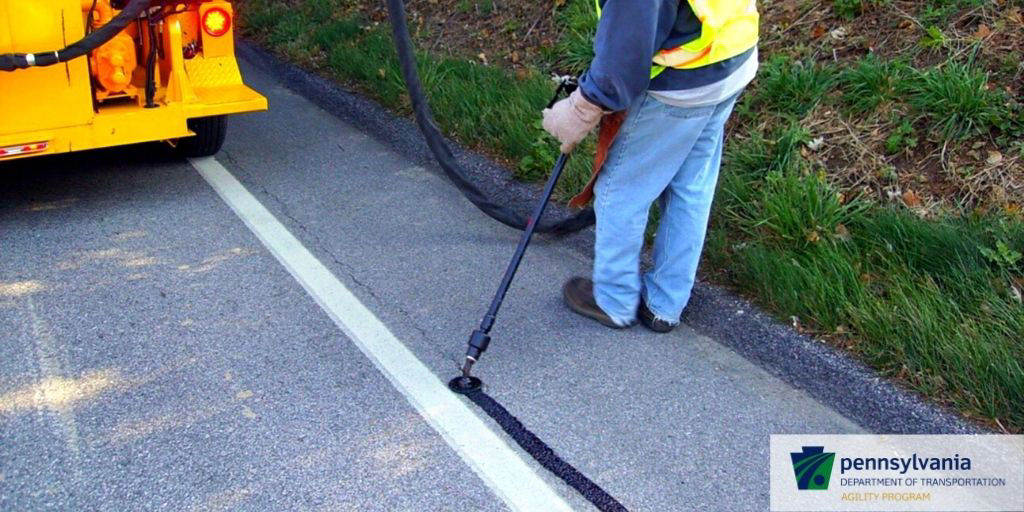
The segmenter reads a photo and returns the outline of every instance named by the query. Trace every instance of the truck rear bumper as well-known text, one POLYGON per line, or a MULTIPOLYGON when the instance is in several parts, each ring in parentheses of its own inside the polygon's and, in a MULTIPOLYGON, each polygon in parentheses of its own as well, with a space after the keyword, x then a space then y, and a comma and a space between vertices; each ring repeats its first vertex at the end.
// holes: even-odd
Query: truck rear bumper
POLYGON ((143 108, 134 103, 105 105, 95 115, 89 124, 0 135, 0 162, 8 160, 44 155, 154 141, 168 140, 195 135, 187 127, 187 119, 267 110, 267 99, 245 85, 237 84, 194 90, 198 100, 187 103, 172 103, 149 109, 143 108))

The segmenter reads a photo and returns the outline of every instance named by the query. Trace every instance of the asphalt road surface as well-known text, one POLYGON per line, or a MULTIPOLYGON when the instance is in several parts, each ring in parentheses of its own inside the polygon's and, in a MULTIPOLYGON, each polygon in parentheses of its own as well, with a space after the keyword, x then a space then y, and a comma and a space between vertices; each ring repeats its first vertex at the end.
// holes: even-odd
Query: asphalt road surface
MULTIPOLYGON (((589 504, 535 463, 473 405, 443 388, 460 363, 466 338, 484 311, 519 235, 475 211, 447 182, 289 90, 264 71, 246 65, 246 80, 270 99, 271 111, 232 118, 226 148, 213 159, 181 161, 157 144, 0 164, 0 510, 428 510, 589 509, 589 504)), ((685 327, 661 336, 639 328, 616 332, 574 315, 560 301, 561 282, 590 272, 588 251, 542 236, 532 245, 493 332, 494 341, 477 370, 489 392, 569 462, 633 510, 764 510, 768 508, 768 439, 772 433, 859 433, 862 427, 714 341, 685 327)))

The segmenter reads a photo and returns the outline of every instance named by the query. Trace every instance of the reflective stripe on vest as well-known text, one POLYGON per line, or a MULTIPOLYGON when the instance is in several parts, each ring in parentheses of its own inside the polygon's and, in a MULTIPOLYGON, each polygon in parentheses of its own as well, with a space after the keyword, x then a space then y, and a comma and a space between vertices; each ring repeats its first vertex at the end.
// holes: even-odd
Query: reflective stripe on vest
MULTIPOLYGON (((653 58, 651 74, 652 80, 667 68, 682 69, 693 69, 716 63, 742 54, 757 44, 759 28, 759 16, 756 5, 756 0, 687 0, 691 8, 701 23, 701 33, 698 38, 676 48, 659 51, 653 58)), ((600 0, 595 0, 598 18, 601 16, 600 0)))

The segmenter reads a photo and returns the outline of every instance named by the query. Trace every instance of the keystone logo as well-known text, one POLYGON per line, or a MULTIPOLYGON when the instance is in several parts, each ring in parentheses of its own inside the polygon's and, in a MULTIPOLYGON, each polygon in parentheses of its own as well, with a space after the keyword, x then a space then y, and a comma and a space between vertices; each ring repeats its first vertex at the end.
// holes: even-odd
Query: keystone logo
POLYGON ((835 453, 824 452, 824 446, 802 446, 802 452, 790 452, 798 489, 803 490, 827 490, 831 476, 832 468, 835 458, 835 453))

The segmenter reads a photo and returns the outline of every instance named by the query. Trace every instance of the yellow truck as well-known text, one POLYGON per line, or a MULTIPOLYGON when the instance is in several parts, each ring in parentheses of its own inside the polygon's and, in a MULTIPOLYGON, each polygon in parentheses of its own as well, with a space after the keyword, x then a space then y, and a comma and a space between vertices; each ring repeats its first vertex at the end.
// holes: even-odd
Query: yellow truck
POLYGON ((226 134, 226 115, 267 109, 266 98, 244 85, 234 51, 235 12, 231 2, 222 0, 0 0, 0 161, 153 141, 166 141, 184 156, 211 155, 220 149, 226 134))

